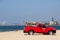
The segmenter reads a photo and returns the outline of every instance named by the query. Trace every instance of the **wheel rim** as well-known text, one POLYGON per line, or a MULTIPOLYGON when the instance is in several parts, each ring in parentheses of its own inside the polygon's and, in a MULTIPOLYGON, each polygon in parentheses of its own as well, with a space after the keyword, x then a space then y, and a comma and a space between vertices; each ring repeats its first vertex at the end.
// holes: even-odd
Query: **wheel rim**
POLYGON ((49 34, 52 35, 53 33, 54 32, 50 31, 49 34))
POLYGON ((30 31, 30 35, 34 34, 32 33, 34 32, 30 31))

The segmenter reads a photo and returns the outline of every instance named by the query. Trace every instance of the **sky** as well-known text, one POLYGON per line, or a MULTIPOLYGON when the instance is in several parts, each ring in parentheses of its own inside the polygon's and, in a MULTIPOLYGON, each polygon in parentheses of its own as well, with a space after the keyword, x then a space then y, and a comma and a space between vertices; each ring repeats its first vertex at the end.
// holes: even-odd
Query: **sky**
POLYGON ((51 21, 52 16, 56 22, 57 21, 60 22, 60 0, 0 0, 0 21, 3 21, 9 23, 22 24, 26 21, 33 21, 42 22, 46 22, 51 21))

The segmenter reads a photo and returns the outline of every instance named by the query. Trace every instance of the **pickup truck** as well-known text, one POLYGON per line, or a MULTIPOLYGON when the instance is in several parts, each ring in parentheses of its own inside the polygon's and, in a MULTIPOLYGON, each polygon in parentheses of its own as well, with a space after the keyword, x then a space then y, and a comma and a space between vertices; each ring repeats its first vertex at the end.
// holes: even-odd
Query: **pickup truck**
POLYGON ((36 22, 33 23, 29 22, 30 23, 26 23, 28 24, 24 26, 24 33, 28 33, 28 35, 34 35, 34 33, 40 33, 52 35, 56 33, 56 29, 54 27, 46 26, 43 24, 36 22))

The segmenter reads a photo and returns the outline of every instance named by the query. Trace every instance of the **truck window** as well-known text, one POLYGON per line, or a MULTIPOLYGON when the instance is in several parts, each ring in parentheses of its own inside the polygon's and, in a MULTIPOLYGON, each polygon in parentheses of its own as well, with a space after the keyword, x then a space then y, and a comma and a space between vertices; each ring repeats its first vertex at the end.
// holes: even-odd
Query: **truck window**
POLYGON ((46 26, 44 25, 42 25, 42 28, 46 28, 46 26))
POLYGON ((38 27, 41 27, 43 25, 38 24, 38 27))

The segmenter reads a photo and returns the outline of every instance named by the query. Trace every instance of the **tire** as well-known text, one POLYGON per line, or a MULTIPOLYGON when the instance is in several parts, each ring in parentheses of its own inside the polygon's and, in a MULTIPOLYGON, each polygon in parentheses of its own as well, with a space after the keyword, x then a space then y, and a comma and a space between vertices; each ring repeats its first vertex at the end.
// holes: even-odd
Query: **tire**
POLYGON ((34 35, 34 31, 30 31, 29 30, 28 35, 34 35))
POLYGON ((43 33, 43 35, 48 35, 45 33, 43 33))
POLYGON ((53 31, 48 31, 50 32, 47 34, 52 35, 54 34, 53 31))

